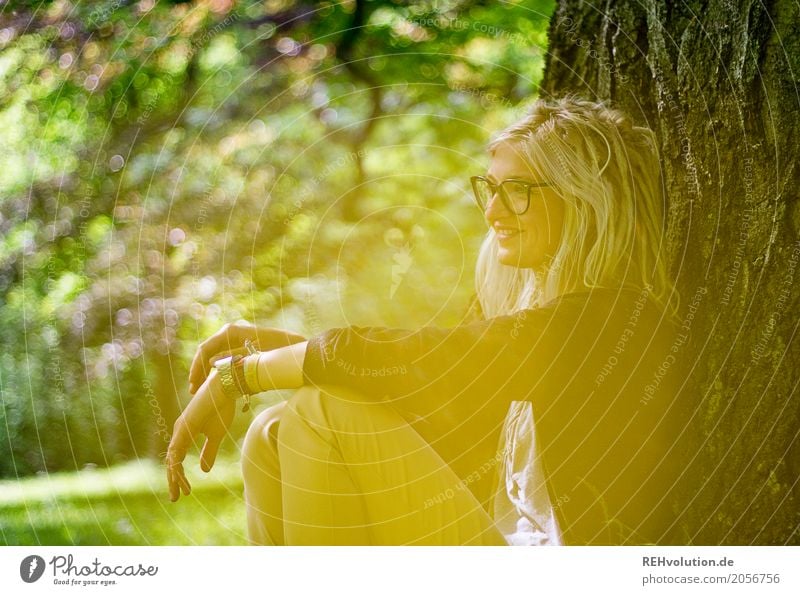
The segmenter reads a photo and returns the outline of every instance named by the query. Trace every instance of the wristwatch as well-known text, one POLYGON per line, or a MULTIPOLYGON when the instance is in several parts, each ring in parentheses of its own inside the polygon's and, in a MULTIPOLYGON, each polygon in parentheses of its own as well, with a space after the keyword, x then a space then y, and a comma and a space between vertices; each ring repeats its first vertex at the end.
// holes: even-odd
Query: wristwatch
POLYGON ((240 354, 235 354, 215 361, 214 366, 218 371, 223 390, 226 396, 234 401, 240 397, 244 398, 243 412, 249 410, 250 406, 250 393, 244 380, 243 363, 244 356, 240 354))

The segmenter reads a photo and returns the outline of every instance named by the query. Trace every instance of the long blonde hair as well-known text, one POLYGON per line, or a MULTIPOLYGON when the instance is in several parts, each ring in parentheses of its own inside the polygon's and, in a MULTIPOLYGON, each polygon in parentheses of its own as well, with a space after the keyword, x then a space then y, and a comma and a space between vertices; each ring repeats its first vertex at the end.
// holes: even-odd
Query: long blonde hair
POLYGON ((488 318, 542 305, 563 294, 595 287, 615 288, 628 287, 646 291, 671 316, 677 312, 679 297, 669 276, 665 253, 665 196, 662 185, 660 161, 655 134, 649 128, 634 126, 628 115, 604 102, 589 101, 574 93, 560 98, 536 100, 525 117, 503 130, 490 142, 488 149, 492 154, 500 143, 509 142, 552 187, 565 203, 561 241, 547 268, 541 271, 502 264, 498 258, 499 244, 494 230, 490 228, 482 243, 476 265, 475 281, 478 301, 484 317, 488 318))

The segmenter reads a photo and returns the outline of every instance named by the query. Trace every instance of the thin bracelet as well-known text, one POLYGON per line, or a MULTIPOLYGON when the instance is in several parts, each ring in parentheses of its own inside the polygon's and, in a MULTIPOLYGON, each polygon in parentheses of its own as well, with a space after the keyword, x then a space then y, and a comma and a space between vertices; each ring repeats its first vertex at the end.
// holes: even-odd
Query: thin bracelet
POLYGON ((257 379, 258 357, 253 357, 260 354, 252 354, 244 358, 244 380, 251 393, 257 393, 262 391, 257 379))
POLYGON ((243 370, 244 382, 247 386, 249 393, 254 394, 260 392, 260 387, 256 382, 254 387, 253 379, 252 360, 249 356, 256 355, 260 352, 251 339, 247 338, 244 343, 245 348, 248 354, 244 359, 243 364, 243 370))
POLYGON ((256 380, 259 387, 260 389, 263 385, 261 383, 260 378, 261 358, 264 353, 265 352, 263 352, 258 355, 256 363, 256 380))

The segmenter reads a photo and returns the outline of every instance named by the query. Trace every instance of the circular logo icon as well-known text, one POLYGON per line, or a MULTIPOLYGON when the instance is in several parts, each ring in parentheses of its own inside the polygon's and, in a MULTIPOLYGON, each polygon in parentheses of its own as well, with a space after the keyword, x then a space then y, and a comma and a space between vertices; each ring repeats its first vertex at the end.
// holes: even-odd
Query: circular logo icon
POLYGON ((27 583, 32 583, 37 581, 43 575, 45 568, 45 562, 43 558, 37 555, 30 555, 23 559, 20 565, 20 575, 23 581, 27 583))

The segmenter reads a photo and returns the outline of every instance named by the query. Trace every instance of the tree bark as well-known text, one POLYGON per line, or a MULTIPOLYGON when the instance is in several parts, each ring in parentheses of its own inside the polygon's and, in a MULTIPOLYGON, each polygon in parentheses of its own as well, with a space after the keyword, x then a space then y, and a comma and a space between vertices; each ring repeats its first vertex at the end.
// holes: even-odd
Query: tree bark
POLYGON ((655 0, 590 3, 577 0, 560 0, 549 28, 549 48, 540 95, 556 97, 575 90, 590 98, 611 100, 641 124, 653 128, 659 137, 668 201, 668 242, 672 271, 678 281, 684 315, 691 328, 687 348, 693 364, 684 388, 697 398, 686 455, 691 480, 688 487, 690 503, 678 520, 689 545, 800 545, 800 408, 798 404, 798 372, 800 361, 797 312, 800 305, 800 217, 798 155, 798 73, 800 69, 800 10, 797 3, 747 0, 670 3, 655 0))

